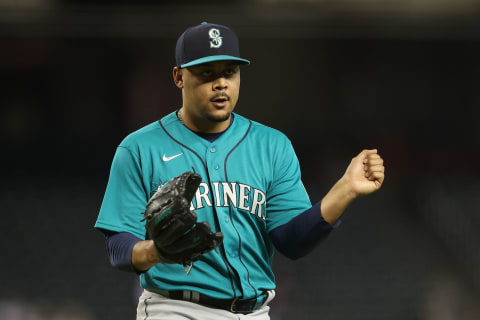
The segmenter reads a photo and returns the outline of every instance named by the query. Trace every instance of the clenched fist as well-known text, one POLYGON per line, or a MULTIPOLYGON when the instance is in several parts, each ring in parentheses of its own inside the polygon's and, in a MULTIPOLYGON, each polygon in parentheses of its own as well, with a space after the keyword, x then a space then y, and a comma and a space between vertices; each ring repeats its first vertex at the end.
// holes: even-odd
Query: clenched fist
POLYGON ((351 201, 361 195, 366 195, 378 190, 382 186, 384 179, 385 169, 383 165, 383 160, 378 153, 376 149, 371 150, 363 150, 360 154, 353 158, 344 175, 329 191, 322 200, 321 205, 321 213, 324 219, 330 224, 334 224, 344 211, 351 201))
POLYGON ((353 192, 357 195, 367 195, 381 188, 385 175, 385 168, 383 164, 383 160, 377 151, 377 148, 372 150, 364 150, 359 154, 353 158, 345 173, 344 177, 350 184, 353 192))

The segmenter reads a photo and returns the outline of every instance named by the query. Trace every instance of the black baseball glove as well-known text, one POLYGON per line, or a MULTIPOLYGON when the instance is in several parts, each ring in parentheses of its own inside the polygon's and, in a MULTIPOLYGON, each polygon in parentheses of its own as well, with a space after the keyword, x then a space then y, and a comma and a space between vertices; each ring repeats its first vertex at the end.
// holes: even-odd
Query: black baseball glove
POLYGON ((197 223, 197 216, 195 212, 190 210, 190 203, 201 182, 201 177, 197 174, 190 172, 186 172, 173 178, 160 188, 155 193, 148 202, 144 213, 144 217, 146 221, 146 229, 149 237, 153 240, 160 259, 165 263, 191 264, 203 254, 215 249, 223 241, 223 234, 220 232, 212 233, 209 224, 206 222, 197 223))

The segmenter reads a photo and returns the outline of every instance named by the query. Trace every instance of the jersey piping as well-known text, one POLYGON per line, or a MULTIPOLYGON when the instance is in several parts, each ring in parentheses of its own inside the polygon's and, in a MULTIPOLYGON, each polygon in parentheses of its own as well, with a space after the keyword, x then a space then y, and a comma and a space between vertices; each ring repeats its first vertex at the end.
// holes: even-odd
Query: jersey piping
MULTIPOLYGON (((232 211, 231 204, 230 202, 229 209, 229 213, 230 221, 237 234, 239 240, 239 244, 238 249, 239 253, 238 256, 241 263, 245 269, 247 273, 247 281, 248 283, 255 293, 255 298, 259 297, 258 296, 258 292, 257 291, 250 281, 250 273, 248 269, 244 263, 242 259, 241 251, 242 247, 242 243, 241 236, 236 227, 232 216, 232 211)), ((224 162, 224 166, 225 178, 226 182, 229 182, 228 178, 227 169, 227 163, 228 159, 231 154, 244 140, 250 131, 252 124, 252 123, 249 119, 249 126, 245 134, 241 139, 229 152, 226 157, 224 162)))
MULTIPOLYGON (((158 122, 166 134, 175 142, 190 151, 197 156, 203 165, 205 170, 207 174, 208 183, 210 188, 212 188, 208 167, 198 153, 189 147, 185 145, 173 137, 166 129, 161 121, 158 122)), ((228 261, 226 257, 225 249, 223 243, 220 246, 220 250, 223 261, 227 269, 228 274, 233 293, 235 299, 237 296, 236 290, 233 281, 234 281, 232 276, 233 268, 228 261)), ((221 232, 221 228, 218 219, 218 215, 215 206, 211 206, 214 212, 214 217, 216 229, 221 232)), ((247 132, 248 134, 248 129, 247 132)))

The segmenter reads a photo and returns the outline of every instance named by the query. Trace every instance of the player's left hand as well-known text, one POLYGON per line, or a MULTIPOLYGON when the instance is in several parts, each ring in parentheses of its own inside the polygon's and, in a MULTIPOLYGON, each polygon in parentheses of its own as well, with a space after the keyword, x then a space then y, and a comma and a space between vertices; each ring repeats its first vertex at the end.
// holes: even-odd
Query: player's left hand
POLYGON ((377 149, 369 150, 365 149, 352 160, 343 177, 349 182, 353 192, 357 195, 367 195, 381 188, 385 175, 385 169, 383 163, 384 162, 380 155, 378 154, 377 149))

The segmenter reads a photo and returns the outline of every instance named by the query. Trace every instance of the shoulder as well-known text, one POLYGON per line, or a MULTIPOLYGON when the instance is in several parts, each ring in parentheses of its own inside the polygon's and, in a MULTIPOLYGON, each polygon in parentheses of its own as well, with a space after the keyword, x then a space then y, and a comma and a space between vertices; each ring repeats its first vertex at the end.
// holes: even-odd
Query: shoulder
POLYGON ((127 135, 122 141, 119 146, 130 149, 134 149, 140 145, 147 143, 155 137, 159 135, 161 128, 157 120, 156 121, 145 126, 127 135))
POLYGON ((171 116, 175 114, 175 112, 169 114, 160 120, 155 121, 127 135, 118 146, 122 147, 127 148, 133 151, 138 148, 139 148, 153 144, 158 144, 159 140, 166 136, 160 122, 168 123, 171 116))
POLYGON ((291 143, 288 137, 284 133, 277 129, 270 127, 266 125, 246 118, 240 115, 235 114, 235 118, 241 121, 247 121, 251 123, 250 131, 249 134, 251 138, 258 139, 264 142, 279 144, 291 143))

